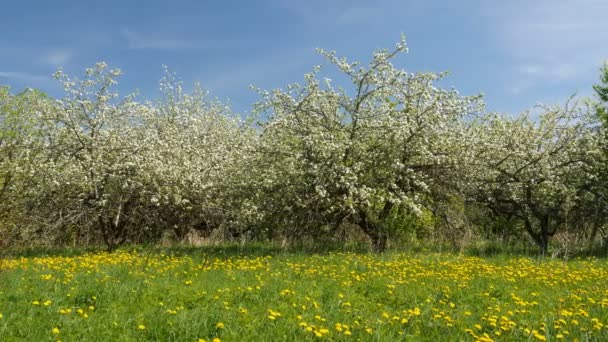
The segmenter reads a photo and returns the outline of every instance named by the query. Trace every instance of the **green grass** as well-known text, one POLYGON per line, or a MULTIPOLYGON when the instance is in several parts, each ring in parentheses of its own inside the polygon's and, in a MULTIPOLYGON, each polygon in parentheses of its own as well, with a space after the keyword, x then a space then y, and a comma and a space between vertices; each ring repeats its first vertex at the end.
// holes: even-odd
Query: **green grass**
POLYGON ((247 247, 178 248, 169 250, 130 248, 114 253, 71 251, 19 252, 2 261, 0 275, 0 341, 194 341, 218 338, 222 341, 348 340, 377 341, 416 340, 436 341, 450 340, 554 340, 562 336, 567 340, 608 340, 608 262, 601 259, 579 259, 566 262, 519 257, 498 256, 485 258, 433 253, 389 253, 380 256, 362 253, 288 253, 278 248, 260 245, 247 247))

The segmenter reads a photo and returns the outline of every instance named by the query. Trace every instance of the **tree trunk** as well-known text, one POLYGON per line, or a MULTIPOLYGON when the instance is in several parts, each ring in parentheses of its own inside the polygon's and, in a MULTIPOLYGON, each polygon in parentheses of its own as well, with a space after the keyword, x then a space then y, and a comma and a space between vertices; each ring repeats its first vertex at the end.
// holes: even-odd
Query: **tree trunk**
POLYGON ((549 233, 547 228, 546 221, 541 220, 541 227, 540 231, 536 232, 533 228, 530 220, 526 218, 524 222, 525 228, 528 233, 532 238, 535 243, 539 248, 539 251, 542 256, 546 256, 548 252, 549 233))
MULTIPOLYGON (((364 211, 359 212, 359 220, 358 224, 370 239, 372 244, 372 251, 375 253, 382 253, 387 249, 388 236, 381 226, 370 218, 368 214, 364 211)), ((381 219, 385 219, 389 214, 393 204, 388 201, 380 215, 381 219)))
POLYGON ((372 237, 372 251, 375 253, 382 253, 386 250, 388 238, 385 234, 380 233, 372 237))
POLYGON ((114 243, 112 239, 108 240, 106 240, 106 250, 108 253, 112 253, 116 250, 117 246, 114 243))
POLYGON ((540 218, 540 224, 541 228, 540 235, 541 245, 540 243, 541 255, 546 256, 548 252, 548 247, 549 239, 552 235, 549 229, 550 221, 550 219, 548 215, 544 215, 544 216, 540 218))
POLYGON ((538 238, 537 244, 539 245, 540 251, 541 256, 547 256, 548 252, 548 247, 549 237, 546 233, 545 231, 541 231, 539 235, 539 240, 538 238))
POLYGON ((101 226, 102 234, 104 241, 106 245, 106 250, 108 253, 112 253, 118 247, 115 241, 114 233, 115 233, 111 223, 108 223, 100 217, 99 220, 101 226))
MULTIPOLYGON (((106 220, 101 214, 98 216, 98 220, 101 227, 103 237, 107 247, 107 251, 110 253, 114 251, 121 245, 126 241, 126 234, 125 229, 126 221, 122 219, 123 207, 122 202, 117 209, 117 211, 113 220, 106 220)), ((125 207, 130 207, 130 202, 125 203, 125 207)))
POLYGON ((372 250, 375 253, 382 253, 386 250, 388 238, 386 234, 380 230, 378 226, 370 222, 363 221, 358 224, 366 234, 371 240, 372 250))

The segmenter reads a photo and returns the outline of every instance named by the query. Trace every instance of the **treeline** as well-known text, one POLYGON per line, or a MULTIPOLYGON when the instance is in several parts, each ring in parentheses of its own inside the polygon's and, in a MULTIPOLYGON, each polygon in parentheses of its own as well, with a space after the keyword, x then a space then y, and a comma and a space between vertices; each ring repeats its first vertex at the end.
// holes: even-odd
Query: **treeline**
POLYGON ((199 88, 188 94, 168 70, 159 83, 163 96, 155 101, 138 102, 133 94, 122 98, 112 89, 121 73, 100 62, 76 80, 58 71, 54 77, 65 86, 65 96, 57 100, 32 89, 13 95, 7 87, 0 89, 0 239, 3 245, 106 245, 110 251, 124 243, 153 243, 169 238, 177 242, 192 237, 242 241, 275 240, 287 242, 368 239, 374 251, 383 252, 388 246, 427 240, 461 247, 476 241, 531 242, 546 255, 552 240, 559 249, 573 243, 590 247, 608 242, 608 169, 606 140, 608 89, 608 70, 597 90, 599 101, 572 99, 562 107, 542 107, 515 117, 486 112, 480 96, 467 97, 437 84, 446 74, 406 72, 392 65, 391 58, 407 49, 403 39, 394 50, 377 51, 367 67, 319 50, 349 81, 343 88, 320 76, 321 67, 304 76, 304 83, 262 92, 251 117, 243 118, 199 88))

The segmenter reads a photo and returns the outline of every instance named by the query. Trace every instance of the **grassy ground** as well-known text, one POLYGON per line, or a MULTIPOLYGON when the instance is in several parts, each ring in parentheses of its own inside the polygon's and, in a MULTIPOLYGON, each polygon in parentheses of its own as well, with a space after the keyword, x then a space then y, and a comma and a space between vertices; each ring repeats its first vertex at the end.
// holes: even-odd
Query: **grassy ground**
POLYGON ((447 340, 608 340, 608 261, 600 259, 571 260, 567 262, 515 257, 476 258, 447 254, 406 254, 390 253, 381 256, 350 253, 313 254, 279 253, 273 249, 244 251, 225 249, 184 249, 170 251, 120 251, 113 254, 101 253, 16 257, 1 260, 0 269, 0 341, 124 341, 147 340, 170 341, 229 341, 350 340, 373 341, 418 340, 438 341, 447 340))

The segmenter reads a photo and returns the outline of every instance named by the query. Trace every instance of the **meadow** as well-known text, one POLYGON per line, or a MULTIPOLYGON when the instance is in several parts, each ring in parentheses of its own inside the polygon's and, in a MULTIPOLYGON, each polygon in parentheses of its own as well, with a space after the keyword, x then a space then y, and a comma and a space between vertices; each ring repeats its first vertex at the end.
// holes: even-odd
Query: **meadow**
POLYGON ((260 252, 256 253, 220 252, 203 249, 168 250, 124 249, 114 253, 94 252, 73 255, 17 256, 3 258, 0 265, 0 340, 5 341, 287 341, 293 340, 370 341, 426 340, 495 341, 608 340, 608 262, 603 259, 590 258, 567 261, 521 257, 493 257, 483 258, 445 253, 426 253, 422 254, 390 252, 382 255, 336 252, 321 254, 260 252))

